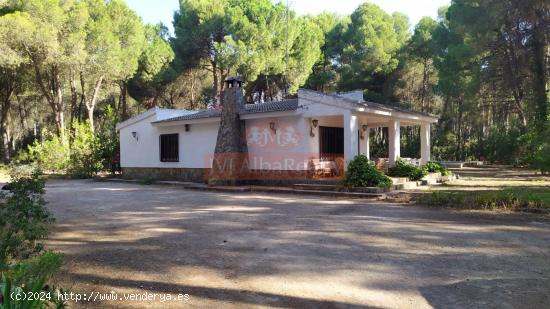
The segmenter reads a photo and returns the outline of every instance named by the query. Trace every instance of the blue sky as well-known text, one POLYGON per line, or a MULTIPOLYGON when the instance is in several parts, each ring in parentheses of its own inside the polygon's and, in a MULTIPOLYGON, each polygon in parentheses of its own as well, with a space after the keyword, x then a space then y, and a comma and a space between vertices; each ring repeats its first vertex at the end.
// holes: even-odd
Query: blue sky
MULTIPOLYGON (((416 24, 423 16, 428 16, 437 17, 437 11, 439 7, 450 4, 450 0, 370 0, 369 2, 375 3, 389 13, 396 11, 402 12, 409 16, 412 25, 416 24)), ((172 29, 172 23, 173 12, 179 8, 179 0, 126 0, 129 6, 137 12, 142 17, 145 22, 154 23, 161 21, 172 29)), ((357 6, 366 1, 360 0, 288 0, 289 6, 299 14, 316 14, 325 11, 336 12, 342 14, 350 14, 357 6)))

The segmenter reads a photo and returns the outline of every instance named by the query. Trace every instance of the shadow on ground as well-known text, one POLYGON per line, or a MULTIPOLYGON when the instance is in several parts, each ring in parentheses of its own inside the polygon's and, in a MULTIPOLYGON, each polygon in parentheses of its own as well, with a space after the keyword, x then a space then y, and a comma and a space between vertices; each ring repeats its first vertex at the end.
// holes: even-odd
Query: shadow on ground
MULTIPOLYGON (((550 224, 548 220, 524 215, 502 216, 473 213, 458 213, 393 204, 377 204, 365 201, 282 195, 198 192, 166 187, 80 181, 56 181, 48 183, 47 194, 50 207, 58 219, 55 232, 49 240, 48 246, 65 252, 66 260, 59 282, 75 291, 189 293, 191 301, 177 306, 221 307, 358 308, 413 308, 477 306, 492 304, 503 308, 513 306, 518 298, 528 307, 549 307, 550 302, 544 291, 548 291, 550 224)), ((110 303, 87 303, 85 306, 142 308, 143 303, 110 303)), ((149 307, 163 307, 158 303, 147 303, 149 307)))

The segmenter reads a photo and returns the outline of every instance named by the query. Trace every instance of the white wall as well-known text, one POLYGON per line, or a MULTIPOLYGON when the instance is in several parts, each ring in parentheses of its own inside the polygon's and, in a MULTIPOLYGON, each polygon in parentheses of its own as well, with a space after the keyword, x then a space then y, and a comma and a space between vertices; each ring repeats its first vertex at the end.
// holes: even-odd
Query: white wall
MULTIPOLYGON (((298 115, 279 117, 252 119, 246 120, 246 130, 250 163, 250 169, 302 170, 307 168, 307 164, 310 159, 319 157, 319 128, 314 129, 314 137, 310 137, 310 119, 319 119, 319 125, 341 127, 343 120, 343 112, 341 108, 318 103, 301 98, 299 103, 307 108, 298 110, 298 115), (270 126, 271 121, 276 124, 276 134, 271 130, 270 126), (335 117, 323 118, 331 115, 335 117)), ((209 168, 215 147, 219 124, 218 122, 190 124, 190 132, 185 132, 184 125, 180 125, 165 127, 154 127, 151 122, 156 121, 159 115, 152 114, 151 116, 128 126, 120 129, 121 167, 178 168, 209 168), (159 134, 179 133, 179 152, 180 162, 160 162, 159 149, 159 134), (132 137, 132 132, 137 132, 138 140, 132 137)))
POLYGON ((177 168, 203 168, 210 167, 209 157, 214 152, 219 124, 215 123, 190 124, 190 132, 185 132, 185 126, 155 127, 150 123, 156 119, 153 116, 128 126, 120 130, 121 165, 123 167, 177 168), (172 133, 179 133, 179 162, 160 162, 159 139, 160 134, 170 134, 172 133), (132 132, 137 132, 138 140, 132 137, 132 132))
POLYGON ((248 150, 251 169, 276 170, 303 170, 307 169, 307 164, 311 156, 309 145, 309 126, 308 121, 300 116, 287 116, 285 117, 253 119, 246 120, 246 129, 248 150), (270 123, 275 123, 275 131, 271 130, 270 123))

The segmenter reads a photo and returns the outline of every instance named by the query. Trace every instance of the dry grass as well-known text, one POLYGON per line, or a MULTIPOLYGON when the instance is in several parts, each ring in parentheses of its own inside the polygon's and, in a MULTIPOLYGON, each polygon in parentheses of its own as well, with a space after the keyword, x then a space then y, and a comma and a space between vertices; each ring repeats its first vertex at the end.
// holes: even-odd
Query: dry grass
POLYGON ((550 177, 545 177, 530 170, 504 167, 489 167, 483 168, 456 170, 455 173, 461 176, 458 180, 439 186, 430 187, 429 193, 419 195, 417 203, 426 205, 466 209, 507 210, 541 212, 550 212, 550 177))

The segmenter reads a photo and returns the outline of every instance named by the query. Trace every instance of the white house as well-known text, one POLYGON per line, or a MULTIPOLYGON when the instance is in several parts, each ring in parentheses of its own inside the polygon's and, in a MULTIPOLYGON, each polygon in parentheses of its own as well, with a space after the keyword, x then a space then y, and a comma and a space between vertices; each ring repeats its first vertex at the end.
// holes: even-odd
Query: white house
MULTIPOLYGON (((400 128, 404 126, 421 126, 421 149, 420 160, 423 164, 430 160, 430 125, 438 120, 435 116, 377 103, 364 101, 362 90, 339 94, 326 94, 310 90, 300 89, 297 99, 246 105, 239 118, 245 122, 246 141, 248 146, 249 168, 255 171, 272 171, 296 180, 305 175, 312 165, 331 169, 338 158, 347 163, 360 153, 369 157, 369 129, 379 127, 389 127, 389 164, 393 164, 400 155, 400 128)), ((116 125, 120 135, 120 162, 124 174, 131 177, 173 178, 188 181, 204 181, 211 167, 220 121, 221 110, 212 109, 194 111, 154 108, 116 125)))

